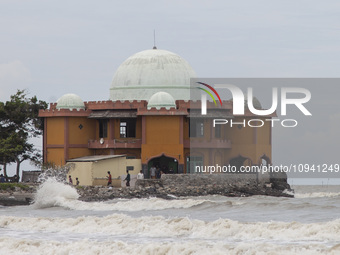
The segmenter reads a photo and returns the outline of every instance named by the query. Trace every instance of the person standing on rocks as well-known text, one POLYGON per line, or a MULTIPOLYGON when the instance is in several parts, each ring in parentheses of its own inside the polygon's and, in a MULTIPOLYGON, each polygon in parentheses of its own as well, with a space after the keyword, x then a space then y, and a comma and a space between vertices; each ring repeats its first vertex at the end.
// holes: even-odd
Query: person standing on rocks
POLYGON ((69 175, 69 184, 72 185, 73 185, 73 181, 71 175, 69 175))
POLYGON ((130 185, 130 175, 128 170, 126 171, 127 173, 127 175, 125 179, 123 180, 126 181, 126 186, 129 187, 130 185))
POLYGON ((79 181, 78 177, 76 177, 76 185, 78 186, 80 182, 79 181))
POLYGON ((106 172, 108 173, 107 179, 108 177, 108 182, 107 186, 110 186, 112 183, 112 177, 110 171, 106 172))
POLYGON ((159 179, 161 178, 161 171, 159 167, 157 165, 156 172, 156 178, 159 179))
POLYGON ((152 166, 150 169, 151 180, 152 179, 156 179, 156 170, 155 166, 152 166))
POLYGON ((144 179, 144 175, 141 169, 137 176, 137 179, 144 179))

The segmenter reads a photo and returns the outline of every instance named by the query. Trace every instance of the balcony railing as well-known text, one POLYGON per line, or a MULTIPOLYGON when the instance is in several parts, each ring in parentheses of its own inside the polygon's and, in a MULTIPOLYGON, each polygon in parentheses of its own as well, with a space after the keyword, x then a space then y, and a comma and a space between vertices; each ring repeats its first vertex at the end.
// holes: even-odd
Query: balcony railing
POLYGON ((215 138, 211 140, 205 140, 198 138, 191 138, 188 140, 184 140, 184 148, 210 148, 227 149, 231 149, 232 147, 231 141, 230 140, 222 139, 217 139, 215 138))
POLYGON ((89 140, 88 144, 88 148, 93 149, 107 149, 128 148, 141 148, 141 139, 129 138, 125 138, 127 139, 116 139, 110 140, 106 139, 100 140, 89 140))

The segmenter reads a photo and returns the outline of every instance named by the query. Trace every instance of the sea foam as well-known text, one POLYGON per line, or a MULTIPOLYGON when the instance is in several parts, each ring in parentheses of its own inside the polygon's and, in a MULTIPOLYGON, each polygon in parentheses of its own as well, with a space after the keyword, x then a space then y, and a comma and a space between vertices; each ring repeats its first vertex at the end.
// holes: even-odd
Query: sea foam
POLYGON ((205 199, 189 199, 191 198, 184 199, 166 200, 158 198, 128 199, 117 199, 106 202, 85 202, 78 200, 79 195, 74 187, 59 181, 54 178, 49 178, 40 185, 35 195, 34 201, 32 206, 35 208, 62 207, 72 210, 110 211, 129 211, 156 210, 188 208, 202 204, 210 200, 205 199))
POLYGON ((123 214, 113 214, 104 217, 90 216, 85 216, 73 218, 20 217, 6 216, 0 216, 0 226, 3 232, 10 230, 56 233, 65 235, 73 233, 82 234, 91 233, 92 236, 100 236, 105 235, 109 238, 119 235, 129 236, 132 240, 141 236, 151 238, 182 238, 197 239, 226 240, 235 241, 239 240, 246 241, 254 241, 269 240, 277 242, 311 242, 316 243, 328 241, 333 242, 339 242, 340 230, 340 219, 327 222, 313 223, 285 222, 241 222, 228 219, 220 219, 213 221, 206 221, 181 217, 147 216, 137 217, 137 218, 123 214))
POLYGON ((314 198, 331 197, 339 197, 340 195, 340 193, 336 192, 312 192, 310 193, 299 193, 295 194, 295 197, 298 198, 314 198))
POLYGON ((328 246, 323 244, 285 244, 285 245, 273 243, 259 242, 253 242, 249 243, 239 242, 228 243, 222 242, 214 242, 198 240, 183 240, 177 243, 169 242, 158 242, 154 241, 147 243, 125 242, 113 240, 109 241, 90 241, 86 240, 67 242, 19 239, 0 237, 1 253, 6 254, 26 255, 29 254, 48 254, 52 255, 57 254, 75 254, 90 255, 95 254, 108 255, 117 254, 124 255, 137 254, 141 255, 160 254, 212 254, 221 255, 228 254, 232 255, 247 254, 251 255, 260 254, 271 254, 280 255, 293 254, 316 255, 323 254, 332 255, 336 255, 340 253, 340 249, 339 245, 328 246))
POLYGON ((33 207, 40 208, 55 207, 59 206, 61 207, 68 203, 76 201, 79 197, 79 195, 74 187, 71 186, 58 181, 54 178, 49 178, 43 182, 39 187, 34 197, 33 207))

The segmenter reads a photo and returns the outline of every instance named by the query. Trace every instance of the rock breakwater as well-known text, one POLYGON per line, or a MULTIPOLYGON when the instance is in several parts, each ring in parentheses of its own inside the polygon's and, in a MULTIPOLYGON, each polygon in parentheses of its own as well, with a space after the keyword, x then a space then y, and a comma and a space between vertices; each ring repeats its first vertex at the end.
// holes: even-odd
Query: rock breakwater
MULTIPOLYGON (((161 179, 151 180, 152 179, 137 180, 135 187, 116 188, 104 186, 79 186, 75 187, 80 196, 79 199, 83 201, 101 201, 118 198, 142 198, 155 197, 167 199, 174 199, 177 197, 183 197, 213 195, 220 195, 232 197, 237 197, 259 195, 293 197, 291 193, 284 192, 291 189, 287 181, 286 176, 281 174, 272 175, 267 178, 260 178, 256 175, 234 174, 175 174, 173 175, 163 175, 161 179)), ((34 195, 38 187, 37 183, 29 185, 17 186, 0 190, 0 205, 10 206, 17 205, 29 205, 34 199, 34 195)))

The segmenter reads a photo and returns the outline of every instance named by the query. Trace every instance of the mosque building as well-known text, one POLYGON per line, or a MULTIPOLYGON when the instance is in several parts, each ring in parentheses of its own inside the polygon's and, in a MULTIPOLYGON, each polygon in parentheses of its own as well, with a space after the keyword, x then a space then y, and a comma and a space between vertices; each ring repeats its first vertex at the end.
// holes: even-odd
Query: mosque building
MULTIPOLYGON (((267 121, 262 128, 221 125, 213 129, 211 119, 216 118, 232 118, 236 121, 241 118, 246 119, 254 116, 247 110, 244 116, 232 116, 232 101, 224 101, 221 107, 214 109, 213 104, 208 101, 208 112, 204 119, 200 114, 201 103, 190 100, 190 78, 196 77, 195 72, 186 60, 174 53, 154 47, 153 49, 141 51, 126 59, 119 67, 114 75, 110 89, 110 101, 91 101, 85 102, 76 94, 65 94, 55 103, 50 104, 49 109, 40 111, 39 116, 44 119, 43 151, 43 163, 60 166, 80 158, 95 156, 120 156, 137 160, 138 170, 142 169, 146 177, 149 177, 151 166, 158 166, 166 173, 170 171, 176 173, 194 173, 196 165, 254 165, 271 163, 271 125, 267 121)), ((257 102, 259 109, 262 106, 257 102)))

